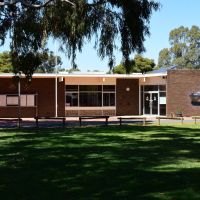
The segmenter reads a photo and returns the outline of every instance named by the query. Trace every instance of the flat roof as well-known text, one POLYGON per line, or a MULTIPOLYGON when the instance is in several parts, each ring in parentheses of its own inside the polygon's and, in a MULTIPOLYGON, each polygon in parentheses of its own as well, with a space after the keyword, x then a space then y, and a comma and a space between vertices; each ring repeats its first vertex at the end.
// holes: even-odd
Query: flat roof
MULTIPOLYGON (((72 74, 64 73, 57 73, 59 74, 53 73, 48 73, 50 74, 42 73, 37 73, 33 74, 33 78, 36 77, 43 78, 47 78, 64 77, 78 77, 99 78, 97 77, 102 78, 135 78, 154 77, 158 77, 167 76, 167 75, 166 71, 165 73, 159 73, 143 74, 139 73, 127 74, 86 74, 88 73, 82 74, 76 74, 70 73, 72 74)), ((2 73, 1 75, 0 73, 0 77, 12 77, 15 75, 11 73, 2 73)), ((22 75, 23 77, 25 76, 23 75, 22 75)))

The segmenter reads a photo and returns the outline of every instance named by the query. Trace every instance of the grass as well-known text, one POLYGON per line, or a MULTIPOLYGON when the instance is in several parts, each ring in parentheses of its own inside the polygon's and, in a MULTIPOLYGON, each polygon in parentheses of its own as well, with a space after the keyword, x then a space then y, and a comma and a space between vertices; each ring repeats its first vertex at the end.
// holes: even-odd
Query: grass
POLYGON ((200 126, 189 125, 185 126, 172 125, 168 126, 151 126, 147 127, 131 126, 86 127, 81 128, 49 129, 32 130, 26 129, 22 130, 6 129, 0 129, 0 198, 3 200, 49 200, 54 199, 58 200, 99 199, 110 199, 169 200, 187 200, 200 199, 200 189, 199 185, 200 175, 200 126))

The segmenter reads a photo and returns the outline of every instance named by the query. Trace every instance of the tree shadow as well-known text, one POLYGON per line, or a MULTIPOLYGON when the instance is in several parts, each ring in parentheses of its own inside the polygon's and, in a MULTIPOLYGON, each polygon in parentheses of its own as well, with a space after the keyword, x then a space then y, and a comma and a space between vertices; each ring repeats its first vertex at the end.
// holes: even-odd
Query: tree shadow
POLYGON ((139 199, 143 200, 172 199, 200 199, 200 190, 199 186, 200 170, 200 133, 198 128, 191 127, 155 126, 144 127, 138 126, 110 126, 106 127, 91 127, 56 129, 51 128, 49 129, 0 130, 0 193, 2 199, 112 199, 139 199))

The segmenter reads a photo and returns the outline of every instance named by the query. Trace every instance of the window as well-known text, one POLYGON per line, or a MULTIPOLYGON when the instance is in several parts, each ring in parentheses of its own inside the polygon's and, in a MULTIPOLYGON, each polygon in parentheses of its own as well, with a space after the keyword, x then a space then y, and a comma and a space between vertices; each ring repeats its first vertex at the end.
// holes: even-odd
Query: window
POLYGON ((27 99, 26 100, 26 104, 27 102, 26 106, 31 107, 35 106, 35 95, 26 95, 27 99))
POLYGON ((21 106, 25 107, 26 105, 26 95, 21 95, 21 97, 20 102, 21 106))
POLYGON ((106 91, 111 92, 115 92, 115 85, 104 85, 103 88, 104 93, 106 91))
POLYGON ((66 96, 66 106, 78 106, 78 93, 67 93, 66 96))
POLYGON ((158 91, 158 85, 145 85, 144 87, 144 91, 158 91))
POLYGON ((78 85, 66 85, 66 91, 78 91, 78 85))
POLYGON ((80 85, 79 88, 80 92, 86 92, 84 91, 95 92, 101 92, 102 90, 102 86, 100 85, 80 85))
POLYGON ((111 106, 115 106, 115 85, 78 85, 80 86, 74 85, 67 85, 66 88, 66 106, 71 107, 94 107, 111 106))
POLYGON ((115 93, 104 93, 103 96, 103 106, 115 106, 115 93))
POLYGON ((100 85, 80 85, 79 88, 79 99, 80 97, 79 106, 82 107, 97 107, 102 106, 102 86, 100 85))
POLYGON ((79 106, 82 107, 98 107, 102 106, 102 93, 94 92, 90 92, 84 93, 86 92, 81 92, 80 95, 80 102, 79 106))
MULTIPOLYGON (((10 94, 6 95, 6 94, 4 95, 0 95, 0 105, 1 107, 8 106, 18 106, 19 104, 19 99, 18 95, 14 95, 10 94)), ((23 107, 34 107, 35 105, 35 95, 33 94, 22 94, 20 97, 20 106, 23 107)))
MULTIPOLYGON (((147 110, 150 109, 150 105, 148 101, 146 105, 145 97, 148 95, 150 99, 150 95, 153 95, 154 93, 158 94, 159 101, 157 102, 159 103, 158 108, 158 114, 162 115, 166 115, 166 85, 142 85, 141 88, 140 99, 141 97, 141 112, 142 114, 146 114, 147 110)), ((149 112, 148 114, 150 114, 149 112)))
POLYGON ((6 106, 6 95, 0 95, 0 106, 6 106))
POLYGON ((103 88, 103 106, 115 106, 115 85, 104 85, 103 88))
POLYGON ((18 95, 7 95, 6 104, 8 106, 18 106, 19 102, 18 95))

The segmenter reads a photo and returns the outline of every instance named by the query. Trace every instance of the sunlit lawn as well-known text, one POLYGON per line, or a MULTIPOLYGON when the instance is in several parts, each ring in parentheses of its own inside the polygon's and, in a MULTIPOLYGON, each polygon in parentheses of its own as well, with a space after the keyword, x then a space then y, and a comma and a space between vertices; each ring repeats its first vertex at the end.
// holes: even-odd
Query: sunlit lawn
POLYGON ((109 126, 57 129, 44 129, 36 130, 32 129, 16 130, 0 130, 0 199, 5 200, 36 200, 53 199, 57 200, 102 199, 124 199, 159 200, 200 199, 200 126, 190 125, 186 126, 152 126, 148 127, 132 126, 109 126))

